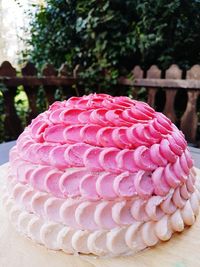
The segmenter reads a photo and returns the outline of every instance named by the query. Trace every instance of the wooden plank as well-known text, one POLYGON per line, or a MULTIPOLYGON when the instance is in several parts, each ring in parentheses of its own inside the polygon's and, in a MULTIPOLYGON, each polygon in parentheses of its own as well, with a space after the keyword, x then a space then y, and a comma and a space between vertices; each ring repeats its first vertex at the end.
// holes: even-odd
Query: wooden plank
POLYGON ((172 64, 165 72, 165 79, 177 79, 175 80, 179 79, 179 81, 182 77, 182 71, 179 67, 178 65, 174 64, 172 64))
MULTIPOLYGON (((131 72, 132 77, 130 78, 132 79, 136 79, 145 77, 144 76, 144 72, 142 68, 138 65, 136 65, 131 72)), ((138 88, 139 90, 138 86, 137 89, 135 86, 131 86, 132 97, 135 99, 138 99, 138 88)), ((120 87, 119 84, 118 87, 120 87)), ((119 91, 120 93, 120 90, 119 91)))
MULTIPOLYGON (((16 111, 14 103, 14 99, 16 95, 17 89, 17 87, 13 85, 11 86, 6 85, 6 88, 5 88, 1 91, 3 95, 4 100, 5 114, 4 126, 5 130, 5 136, 7 136, 8 140, 16 139, 21 132, 22 130, 21 123, 16 111)), ((0 67, 0 76, 8 76, 14 78, 15 78, 16 74, 16 71, 8 61, 4 61, 0 67)))
POLYGON ((1 64, 0 69, 0 76, 4 76, 15 77, 16 75, 16 69, 12 67, 13 66, 9 63, 11 62, 5 61, 1 64))
POLYGON ((148 69, 147 74, 147 79, 160 79, 161 77, 161 70, 157 67, 159 66, 153 65, 148 69))
POLYGON ((134 79, 138 79, 139 78, 140 79, 144 77, 144 72, 141 67, 137 65, 138 66, 135 66, 131 72, 133 76, 134 79))
MULTIPOLYGON (((56 89, 57 89, 55 85, 51 84, 49 85, 44 85, 44 91, 45 91, 48 103, 48 105, 51 105, 55 100, 55 93, 56 89)), ((54 78, 56 77, 57 79, 57 72, 54 67, 53 65, 49 64, 47 64, 44 68, 41 75, 46 76, 47 81, 49 77, 54 77, 54 78)))
POLYGON ((155 98, 157 91, 157 89, 155 88, 149 88, 148 91, 148 95, 147 102, 151 107, 155 107, 155 98))
MULTIPOLYGON (((195 143, 196 139, 197 126, 198 122, 198 118, 196 110, 198 95, 199 97, 199 91, 189 91, 187 92, 188 96, 188 100, 187 104, 186 109, 181 119, 180 127, 182 131, 183 131, 185 135, 187 140, 192 143, 195 143)), ((187 71, 186 75, 186 79, 190 82, 192 78, 194 80, 192 81, 200 82, 200 65, 194 65, 191 69, 187 71)))
MULTIPOLYGON (((183 80, 179 79, 175 80, 171 79, 135 79, 134 81, 123 77, 120 77, 118 80, 119 84, 130 86, 141 87, 146 87, 167 88, 178 89, 180 88, 185 89, 189 89, 200 90, 200 80, 183 80)), ((0 83, 2 83, 6 85, 7 86, 17 86, 21 85, 30 86, 38 86, 42 85, 47 86, 58 86, 71 85, 76 84, 77 80, 76 78, 70 77, 37 77, 33 76, 33 77, 28 76, 20 77, 4 77, 0 76, 0 83)), ((81 80, 80 77, 78 80, 82 81, 81 80)))
MULTIPOLYGON (((153 65, 148 69, 147 74, 147 79, 160 79, 161 77, 161 70, 155 65, 153 65)), ((155 99, 157 91, 157 88, 153 87, 148 87, 148 95, 147 102, 151 107, 155 107, 155 99)))
MULTIPOLYGON (((26 123, 29 124, 33 118, 35 118, 38 114, 36 102, 37 102, 37 95, 39 87, 32 84, 30 85, 23 85, 25 92, 26 92, 29 104, 29 111, 27 117, 27 119, 26 123)), ((37 70, 34 64, 29 62, 22 68, 22 72, 21 70, 23 76, 36 76, 37 74, 37 70)))
POLYGON ((161 88, 182 89, 189 89, 200 90, 200 82, 199 80, 187 79, 189 80, 176 79, 178 80, 170 79, 136 79, 133 81, 129 79, 125 78, 120 78, 118 82, 123 85, 133 86, 138 87, 152 87, 161 88))
MULTIPOLYGON (((165 105, 163 112, 167 117, 171 119, 171 121, 175 123, 177 120, 174 107, 174 103, 177 91, 178 90, 168 89, 168 87, 165 91, 166 96, 166 100, 165 105)), ((166 70, 165 75, 165 79, 173 79, 178 80, 176 79, 181 79, 182 75, 182 71, 177 65, 173 64, 166 70)))
POLYGON ((165 93, 166 93, 166 99, 164 108, 163 112, 174 124, 177 120, 174 108, 174 104, 175 98, 177 91, 178 90, 168 89, 167 89, 165 93))
POLYGON ((0 83, 2 83, 6 85, 7 86, 17 86, 21 85, 28 86, 42 86, 40 85, 47 86, 57 86, 72 85, 76 83, 76 79, 75 79, 72 77, 39 77, 35 76, 13 77, 5 77, 0 75, 0 83))
POLYGON ((186 79, 189 79, 200 80, 200 65, 197 64, 195 65, 188 70, 186 74, 186 79))

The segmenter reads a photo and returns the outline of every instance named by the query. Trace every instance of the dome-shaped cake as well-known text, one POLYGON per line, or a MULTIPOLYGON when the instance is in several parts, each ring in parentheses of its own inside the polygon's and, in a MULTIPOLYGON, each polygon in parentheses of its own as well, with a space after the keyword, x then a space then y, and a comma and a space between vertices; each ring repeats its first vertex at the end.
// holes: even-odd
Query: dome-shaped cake
POLYGON ((10 217, 17 230, 38 243, 42 244, 51 249, 64 251, 71 254, 76 253, 103 255, 127 255, 155 245, 160 241, 169 240, 174 232, 182 232, 185 226, 193 224, 198 213, 200 199, 192 160, 183 135, 169 119, 146 104, 126 97, 114 97, 104 94, 91 94, 83 97, 73 97, 66 101, 56 102, 45 112, 36 117, 18 138, 16 146, 10 151, 10 167, 7 182, 7 191, 4 201, 10 217))

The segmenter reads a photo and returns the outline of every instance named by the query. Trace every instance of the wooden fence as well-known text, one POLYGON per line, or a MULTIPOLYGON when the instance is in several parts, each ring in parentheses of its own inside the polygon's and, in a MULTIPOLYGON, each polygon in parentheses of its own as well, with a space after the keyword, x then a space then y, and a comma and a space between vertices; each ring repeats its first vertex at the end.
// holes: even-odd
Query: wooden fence
MULTIPOLYGON (((122 84, 132 86, 136 88, 146 87, 148 91, 147 97, 147 101, 150 106, 155 107, 155 103, 156 93, 162 88, 165 92, 165 101, 164 106, 162 112, 172 120, 176 125, 177 123, 179 127, 184 133, 188 142, 193 143, 193 144, 197 142, 196 138, 198 123, 197 102, 200 90, 200 65, 195 65, 185 72, 182 71, 177 65, 173 64, 166 70, 162 72, 156 65, 152 65, 145 73, 139 66, 134 67, 132 72, 135 80, 131 81, 123 77, 118 80, 122 84), (187 100, 186 103, 186 107, 181 117, 177 119, 176 112, 175 100, 178 91, 185 91, 187 100)), ((176 102, 183 100, 178 98, 176 102)))
POLYGON ((39 112, 37 106, 37 97, 38 91, 42 86, 44 90, 46 96, 43 100, 46 104, 46 108, 55 101, 54 95, 55 95, 56 88, 60 87, 64 88, 63 92, 64 98, 68 98, 74 95, 81 94, 79 95, 85 94, 75 77, 69 76, 67 74, 68 72, 67 67, 64 63, 58 72, 52 65, 48 65, 43 69, 42 74, 38 74, 36 67, 32 63, 28 63, 22 68, 20 72, 16 71, 9 62, 5 61, 0 67, 0 91, 3 98, 5 119, 4 117, 4 130, 6 139, 16 139, 23 129, 22 124, 18 115, 17 114, 15 106, 14 99, 17 93, 17 87, 22 86, 27 96, 28 100, 29 109, 26 120, 26 124, 30 123, 31 119, 37 116, 39 112))
MULTIPOLYGON (((165 71, 161 71, 157 66, 153 65, 147 71, 143 71, 139 66, 135 66, 132 71, 133 79, 129 79, 122 77, 119 78, 117 86, 127 86, 131 88, 134 97, 138 97, 139 88, 146 88, 147 102, 153 107, 157 109, 161 102, 163 103, 161 111, 169 117, 172 121, 176 123, 183 132, 190 143, 197 143, 196 136, 198 124, 197 103, 200 87, 200 65, 194 65, 191 69, 186 72, 182 71, 177 65, 173 65, 165 71), (185 106, 183 112, 177 116, 177 109, 175 104, 182 100, 183 92, 185 95, 185 106), (163 94, 159 95, 160 91, 163 94)), ((60 87, 65 98, 75 95, 83 95, 85 91, 80 79, 77 77, 77 71, 70 75, 68 73, 67 65, 63 64, 61 68, 57 70, 51 65, 47 65, 43 70, 42 74, 38 74, 37 70, 33 64, 29 63, 18 73, 9 62, 5 61, 0 67, 0 90, 4 105, 4 125, 5 135, 14 140, 22 132, 22 125, 15 108, 14 99, 17 93, 18 86, 22 86, 27 96, 29 105, 29 111, 27 117, 27 123, 38 114, 37 103, 37 95, 39 88, 43 87, 46 97, 45 99, 47 106, 53 102, 56 88, 60 87)))

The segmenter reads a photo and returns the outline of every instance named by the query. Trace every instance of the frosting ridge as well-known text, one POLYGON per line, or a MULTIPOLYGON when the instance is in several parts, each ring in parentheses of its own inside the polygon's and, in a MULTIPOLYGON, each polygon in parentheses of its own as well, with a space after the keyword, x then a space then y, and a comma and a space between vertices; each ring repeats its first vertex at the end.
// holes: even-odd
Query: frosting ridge
POLYGON ((64 251, 71 254, 78 253, 115 256, 131 254, 148 247, 154 246, 161 241, 169 240, 174 232, 182 232, 186 225, 192 225, 199 210, 200 198, 198 181, 183 133, 164 115, 156 111, 147 104, 124 96, 115 97, 105 94, 92 94, 81 97, 73 97, 65 101, 53 103, 48 110, 37 116, 18 138, 16 145, 10 152, 10 166, 7 179, 7 193, 4 198, 5 205, 12 220, 20 232, 51 249, 64 251))

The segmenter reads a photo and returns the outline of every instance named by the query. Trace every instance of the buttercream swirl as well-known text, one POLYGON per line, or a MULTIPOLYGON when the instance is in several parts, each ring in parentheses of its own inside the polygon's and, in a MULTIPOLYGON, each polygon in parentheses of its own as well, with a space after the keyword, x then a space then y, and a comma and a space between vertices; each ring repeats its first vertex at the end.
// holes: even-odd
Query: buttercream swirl
POLYGON ((32 121, 31 125, 27 129, 28 135, 34 141, 44 143, 54 143, 75 144, 80 142, 102 147, 132 148, 143 145, 148 147, 156 143, 160 143, 164 137, 168 142, 171 150, 175 149, 179 153, 186 148, 186 143, 183 136, 175 126, 163 114, 156 112, 145 103, 130 99, 126 97, 113 97, 106 95, 90 95, 62 102, 56 102, 51 106, 49 110, 40 115, 32 121))
MULTIPOLYGON (((83 189, 79 191, 78 195, 89 195, 84 189, 89 181, 95 186, 101 180, 106 181, 103 177, 103 171, 106 177, 113 177, 113 173, 122 178, 115 179, 114 188, 118 191, 116 196, 125 197, 131 197, 136 193, 144 197, 148 197, 154 193, 162 196, 167 195, 171 187, 175 188, 186 180, 193 165, 191 157, 186 147, 186 143, 182 134, 164 115, 155 111, 145 103, 132 100, 126 97, 112 97, 104 94, 72 98, 67 101, 60 102, 56 102, 51 106, 49 110, 39 115, 26 129, 17 140, 17 146, 12 150, 10 155, 12 169, 19 157, 26 162, 35 164, 34 168, 41 169, 36 174, 41 174, 48 176, 53 170, 49 166, 56 169, 51 176, 52 181, 58 180, 63 171, 76 167, 85 168, 88 175, 82 183, 83 189), (131 192, 125 192, 117 189, 122 181, 128 181, 132 183, 131 192), (91 176, 91 172, 102 172, 100 180, 95 175, 91 176), (147 181, 145 190, 141 189, 141 180, 147 181)), ((96 192, 90 190, 91 198, 98 198, 100 190, 96 192)), ((69 191, 59 193, 65 188, 56 192, 62 196, 70 196, 69 191)))
MULTIPOLYGON (((134 149, 138 147, 143 146, 155 151, 155 144, 159 144, 159 154, 167 160, 174 162, 178 156, 180 156, 186 148, 186 144, 183 137, 174 126, 172 133, 163 139, 161 135, 157 140, 152 137, 153 133, 152 128, 156 132, 152 123, 145 125, 140 123, 138 124, 134 124, 129 127, 114 127, 110 126, 104 127, 94 124, 75 124, 66 126, 65 124, 59 124, 46 126, 43 134, 43 143, 40 139, 32 137, 31 130, 32 132, 31 126, 21 135, 17 142, 18 149, 22 155, 27 153, 29 146, 40 143, 41 147, 48 144, 53 147, 62 144, 68 145, 73 144, 82 143, 102 148, 105 147, 114 147, 120 149, 134 149)), ((33 128, 37 127, 41 128, 37 125, 42 123, 40 118, 36 118, 37 122, 33 122, 33 128)), ((38 148, 39 147, 34 147, 36 153, 38 148)), ((39 131, 36 136, 42 134, 39 131)))
MULTIPOLYGON (((95 164, 96 157, 92 155, 89 163, 86 162, 87 166, 93 166, 93 168, 77 167, 72 168, 68 167, 65 171, 57 169, 52 166, 42 165, 38 165, 30 163, 17 157, 11 157, 15 160, 11 161, 11 174, 15 176, 18 181, 24 183, 31 184, 35 189, 50 193, 61 198, 82 196, 89 199, 97 199, 101 198, 105 199, 122 198, 130 198, 135 196, 139 196, 143 199, 148 198, 155 194, 161 196, 166 196, 169 192, 171 188, 175 188, 189 180, 191 180, 190 176, 194 177, 194 171, 188 167, 184 170, 181 165, 181 160, 178 159, 174 164, 169 163, 166 167, 158 167, 155 171, 151 172, 142 170, 137 170, 137 172, 130 172, 130 168, 128 168, 130 161, 130 156, 129 151, 120 151, 117 156, 120 162, 124 161, 119 158, 125 158, 124 162, 127 162, 127 169, 118 173, 113 171, 116 165, 109 161, 108 157, 117 151, 111 150, 107 153, 102 155, 102 161, 105 162, 104 169, 99 167, 100 165, 95 164)), ((86 153, 89 157, 90 151, 95 151, 95 148, 86 153)), ((186 158, 185 153, 180 157, 186 158)), ((63 161, 59 161, 60 166, 63 161)), ((73 157, 69 157, 72 161, 73 157)))
POLYGON ((45 220, 32 213, 21 210, 7 194, 4 197, 4 204, 9 214, 12 223, 17 227, 18 231, 22 233, 37 242, 46 246, 47 248, 55 250, 62 250, 67 253, 72 254, 76 252, 86 254, 92 253, 98 255, 123 255, 132 254, 147 247, 156 245, 160 241, 165 241, 169 240, 174 232, 180 232, 184 230, 185 225, 189 226, 193 224, 198 213, 199 209, 200 196, 198 191, 196 189, 192 194, 190 199, 186 200, 185 204, 181 209, 177 208, 172 214, 166 214, 157 221, 140 222, 136 221, 127 226, 121 227, 115 227, 110 230, 78 230, 64 225, 60 223, 45 220))
POLYGON ((14 177, 8 177, 8 190, 10 197, 12 197, 17 205, 19 205, 20 209, 36 214, 47 220, 49 220, 62 223, 70 227, 78 229, 94 230, 95 229, 111 229, 118 226, 125 226, 136 221, 157 221, 167 214, 171 214, 178 208, 182 209, 186 202, 191 196, 194 191, 186 183, 172 191, 165 197, 157 196, 153 196, 147 200, 142 200, 141 198, 137 197, 127 200, 116 199, 111 201, 103 200, 105 201, 86 201, 82 198, 77 198, 73 199, 69 198, 65 199, 58 198, 46 193, 35 190, 31 187, 17 182, 14 177))
POLYGON ((192 159, 182 132, 164 115, 156 111, 146 104, 126 97, 114 97, 104 94, 91 94, 83 97, 73 97, 68 100, 54 103, 48 110, 37 116, 18 138, 16 146, 10 151, 10 167, 7 180, 7 194, 5 198, 5 204, 9 212, 11 219, 15 223, 18 230, 37 242, 42 244, 51 249, 61 249, 68 253, 92 253, 98 255, 113 255, 130 254, 156 244, 161 240, 169 240, 173 232, 183 231, 185 225, 192 225, 198 212, 200 200, 197 181, 192 159))

